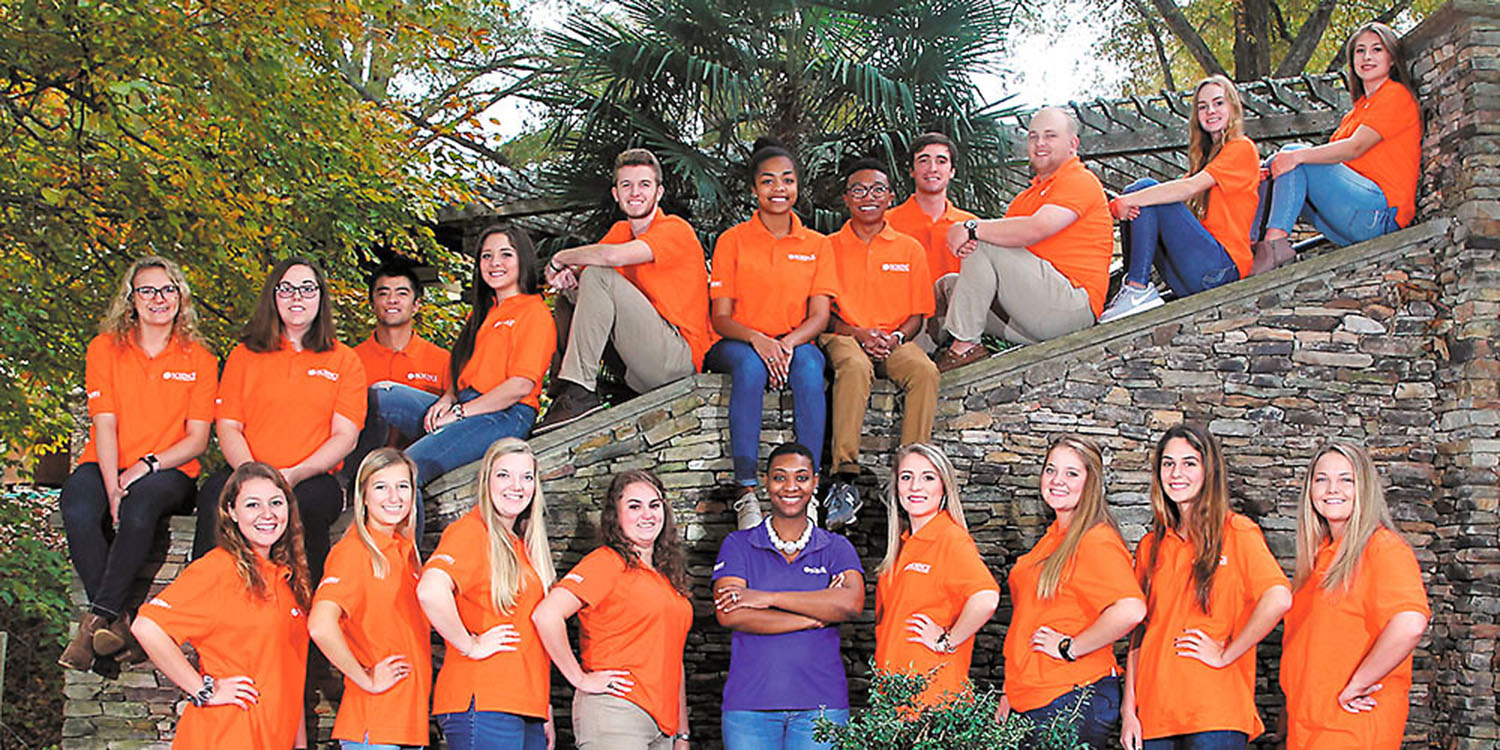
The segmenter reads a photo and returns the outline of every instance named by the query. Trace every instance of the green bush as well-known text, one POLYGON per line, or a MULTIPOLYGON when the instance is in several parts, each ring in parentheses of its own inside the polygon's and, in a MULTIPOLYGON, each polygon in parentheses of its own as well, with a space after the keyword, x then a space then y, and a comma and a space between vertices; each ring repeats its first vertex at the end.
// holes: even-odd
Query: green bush
MULTIPOLYGON (((1001 694, 991 688, 977 691, 971 686, 953 700, 934 706, 921 705, 916 698, 926 689, 930 676, 884 672, 871 663, 873 676, 868 707, 852 712, 850 723, 845 727, 819 717, 815 730, 815 740, 830 743, 839 750, 971 750, 975 748, 990 750, 1018 750, 1035 728, 1030 720, 1014 712, 1002 723, 994 720, 1001 694)), ((1087 747, 1078 740, 1076 724, 1089 700, 1090 692, 1086 687, 1070 710, 1061 713, 1042 728, 1042 741, 1027 746, 1046 750, 1076 750, 1087 747)))
POLYGON ((61 535, 48 525, 48 518, 57 508, 57 492, 27 488, 13 488, 0 492, 0 605, 21 616, 40 619, 48 637, 60 643, 65 641, 72 608, 67 593, 67 584, 71 575, 61 535))

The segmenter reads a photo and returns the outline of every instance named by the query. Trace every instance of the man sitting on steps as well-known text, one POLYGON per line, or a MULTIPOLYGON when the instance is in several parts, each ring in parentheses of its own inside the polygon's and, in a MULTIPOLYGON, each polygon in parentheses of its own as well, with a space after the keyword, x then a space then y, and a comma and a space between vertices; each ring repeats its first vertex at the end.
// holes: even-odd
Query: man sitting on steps
POLYGON ((612 343, 625 365, 625 384, 642 393, 699 371, 706 352, 715 340, 709 321, 708 278, 704 252, 692 227, 680 217, 666 215, 657 208, 663 193, 660 164, 654 154, 644 149, 629 149, 616 158, 612 194, 625 216, 599 242, 554 253, 545 270, 546 281, 555 289, 575 294, 571 323, 562 357, 557 394, 534 434, 571 422, 602 407, 597 391, 597 377, 606 344, 612 343))

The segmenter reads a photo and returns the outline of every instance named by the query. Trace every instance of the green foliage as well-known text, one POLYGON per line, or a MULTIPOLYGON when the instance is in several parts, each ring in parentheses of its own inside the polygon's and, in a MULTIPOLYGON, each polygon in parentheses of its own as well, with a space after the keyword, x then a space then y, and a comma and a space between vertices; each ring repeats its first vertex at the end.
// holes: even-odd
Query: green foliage
POLYGON ((771 134, 797 152, 804 166, 801 209, 817 229, 830 232, 842 223, 838 168, 858 156, 878 156, 890 164, 899 185, 911 167, 906 145, 921 131, 945 131, 961 145, 954 200, 983 214, 998 214, 1002 199, 993 172, 1001 168, 1010 151, 996 123, 1003 110, 980 100, 974 77, 993 70, 993 56, 1005 42, 1015 5, 1011 0, 774 0, 753 4, 721 0, 625 0, 610 10, 576 15, 552 38, 560 68, 570 71, 533 94, 550 109, 552 142, 565 157, 547 167, 552 193, 589 214, 579 235, 596 237, 616 213, 609 197, 613 157, 626 147, 645 146, 657 153, 667 171, 665 209, 685 216, 708 238, 745 219, 753 207, 746 165, 755 137, 771 134))
POLYGON ((67 596, 67 583, 71 575, 61 536, 47 524, 47 518, 57 510, 58 492, 29 489, 0 490, 0 609, 22 617, 35 617, 46 623, 46 637, 60 644, 65 638, 72 609, 67 596))
POLYGON ((1044 750, 1081 750, 1087 746, 1078 740, 1076 726, 1089 700, 1090 690, 1085 689, 1073 707, 1053 718, 1034 738, 1035 726, 1025 717, 1013 712, 1003 723, 994 721, 1001 695, 993 689, 977 691, 970 687, 952 700, 936 705, 926 705, 918 699, 929 683, 929 676, 886 672, 875 667, 872 661, 872 681, 867 708, 854 710, 848 725, 844 727, 819 717, 815 730, 815 740, 830 743, 838 750, 971 750, 976 747, 991 750, 1015 750, 1023 746, 1044 750))

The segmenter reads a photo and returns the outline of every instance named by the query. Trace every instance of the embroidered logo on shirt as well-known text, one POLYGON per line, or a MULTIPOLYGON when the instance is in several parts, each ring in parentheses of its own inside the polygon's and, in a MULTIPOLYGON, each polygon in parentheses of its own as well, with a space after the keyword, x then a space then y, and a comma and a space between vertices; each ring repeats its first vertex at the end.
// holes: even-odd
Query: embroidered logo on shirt
POLYGON ((910 264, 906 263, 884 263, 881 267, 881 271, 894 272, 901 272, 906 273, 910 272, 910 264))
POLYGON ((301 617, 303 613, 298 607, 293 607, 290 609, 290 613, 293 618, 301 617))
POLYGON ((516 319, 512 318, 510 319, 498 320, 491 326, 497 328, 501 326, 513 327, 516 323, 516 319))
POLYGON ((713 571, 717 572, 725 566, 725 564, 722 560, 718 562, 716 562, 713 568, 713 571))
POLYGON ((429 560, 429 562, 434 562, 441 560, 451 564, 456 564, 455 558, 448 554, 444 553, 440 553, 432 556, 429 560))
POLYGON ((340 582, 339 578, 335 576, 326 576, 320 583, 320 585, 328 585, 335 584, 340 582))
POLYGON ((1228 560, 1227 555, 1221 555, 1219 563, 1220 566, 1224 566, 1228 564, 1228 560))
POLYGON ((411 372, 413 373, 408 373, 407 378, 410 380, 417 380, 429 383, 436 384, 440 381, 436 374, 411 372))
POLYGON ((912 562, 907 565, 903 570, 926 574, 930 572, 931 567, 928 563, 912 562))
POLYGON ((717 288, 721 288, 723 284, 722 280, 710 280, 710 288, 712 289, 717 288))
POLYGON ((337 382, 340 378, 340 374, 325 368, 310 368, 307 372, 308 377, 321 377, 332 382, 337 382))
POLYGON ((159 597, 154 597, 146 604, 167 609, 172 609, 172 606, 166 601, 159 597))
POLYGON ((100 390, 95 390, 87 392, 87 399, 92 400, 100 397, 102 394, 100 390))
POLYGON ((162 379, 180 382, 197 382, 197 372, 182 372, 164 371, 162 374, 162 379))
POLYGON ((580 584, 584 582, 584 578, 580 575, 576 573, 570 572, 565 577, 565 579, 570 580, 580 584))
POLYGON ((817 258, 817 255, 796 253, 787 253, 787 260, 803 262, 815 262, 817 258))
POLYGON ((828 572, 826 566, 804 566, 803 569, 804 574, 813 575, 827 575, 828 572))

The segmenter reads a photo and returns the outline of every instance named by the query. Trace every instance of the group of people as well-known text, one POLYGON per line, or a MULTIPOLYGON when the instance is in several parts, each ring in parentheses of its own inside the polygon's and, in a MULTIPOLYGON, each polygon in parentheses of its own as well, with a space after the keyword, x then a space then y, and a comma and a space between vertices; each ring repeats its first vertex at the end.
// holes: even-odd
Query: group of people
MULTIPOLYGON (((1261 165, 1232 82, 1212 76, 1195 87, 1188 176, 1158 185, 1143 180, 1112 201, 1078 157, 1078 126, 1063 109, 1044 108, 1031 119, 1026 148, 1036 178, 1000 219, 980 220, 947 200, 959 155, 950 138, 928 133, 912 143, 912 198, 894 208, 891 169, 866 158, 844 170, 845 225, 829 237, 805 228, 795 211, 802 174, 795 155, 776 141, 758 141, 748 167, 758 210, 718 238, 710 270, 692 226, 660 210, 662 167, 648 150, 629 149, 615 161, 613 195, 625 217, 597 243, 558 251, 542 267, 524 230, 501 224, 482 231, 473 258, 467 317, 449 352, 413 332, 424 283, 409 265, 382 266, 368 281, 377 327, 357 348, 337 341, 325 272, 309 257, 287 257, 267 274, 248 325, 222 368, 198 337, 192 293, 180 268, 162 257, 140 258, 125 273, 85 362, 91 438, 61 497, 70 553, 90 602, 60 662, 84 670, 98 657, 142 649, 199 702, 252 704, 268 689, 283 700, 292 683, 242 682, 241 644, 267 642, 288 671, 305 660, 307 631, 358 694, 402 696, 422 710, 362 709, 339 719, 375 737, 414 737, 425 724, 426 695, 408 691, 431 674, 424 638, 428 622, 450 645, 431 708, 450 735, 539 737, 546 725, 549 661, 576 687, 575 730, 611 748, 617 730, 656 741, 679 733, 682 643, 691 621, 682 553, 660 482, 645 472, 618 477, 605 506, 605 545, 555 582, 534 459, 522 438, 599 409, 598 376, 607 347, 619 354, 628 387, 643 392, 705 368, 730 374, 729 428, 738 524, 715 571, 719 620, 735 630, 735 662, 725 700, 725 735, 772 731, 763 711, 802 727, 811 708, 848 709, 833 628, 863 608, 863 573, 846 540, 815 527, 818 484, 830 529, 854 520, 861 431, 874 376, 890 377, 904 392, 901 450, 888 498, 891 538, 876 590, 880 623, 882 662, 917 668, 962 661, 937 675, 932 690, 960 685, 974 634, 992 615, 1000 594, 967 537, 950 466, 930 447, 940 372, 984 358, 983 333, 1025 344, 1162 304, 1149 279, 1154 266, 1181 297, 1287 261, 1293 224, 1301 217, 1340 245, 1370 238, 1412 221, 1422 124, 1396 35, 1378 22, 1357 29, 1346 48, 1353 108, 1327 145, 1283 149, 1261 165), (163 514, 196 504, 195 564, 133 624, 126 599, 163 514), (481 459, 478 507, 451 526, 421 569, 422 487, 440 475, 481 459), (763 515, 759 458, 763 393, 791 389, 797 449, 775 450, 764 476, 771 515, 763 515), (1119 294, 1106 304, 1114 218, 1122 220, 1127 272, 1119 294), (479 683, 496 659, 530 681, 524 698, 479 683), (805 651, 796 685, 759 672, 789 649, 805 651), (920 549, 957 581, 943 590, 922 584, 934 562, 897 563, 920 549), (214 665, 210 676, 165 654, 186 640, 214 665), (198 482, 211 425, 226 464, 198 482), (563 622, 576 613, 587 632, 581 661, 571 653, 563 622), (352 494, 356 524, 336 547, 329 532, 352 494), (237 581, 242 598, 231 605, 194 594, 237 581), (380 624, 349 630, 364 610, 380 612, 380 624), (794 588, 772 594, 756 586, 762 575, 794 588), (539 293, 539 275, 557 294, 551 309, 539 293), (199 644, 211 635, 230 635, 227 648, 199 644), (552 405, 537 425, 545 382, 552 405), (823 382, 832 369, 832 409, 823 382)), ((1148 547, 1159 587, 1191 580, 1200 611, 1220 608, 1211 556, 1259 532, 1224 507, 1203 518, 1162 500, 1148 547)), ((1290 597, 1248 590, 1273 578, 1268 555, 1243 570, 1247 621, 1172 638, 1206 664, 1236 661, 1276 622, 1290 597)), ((1133 584, 1103 577, 1089 600, 1126 591, 1060 654, 1070 664, 1118 639, 1155 606, 1150 574, 1133 584)), ((1025 589, 1050 602, 1084 538, 1060 511, 1053 553, 1025 589)), ((1127 731, 1152 737, 1166 704, 1127 674, 1118 698, 1127 731)), ((1014 710, 1042 710, 1045 690, 1007 688, 1014 710)), ((288 732, 286 715, 257 712, 245 732, 288 732)), ((1341 550, 1328 577, 1345 584, 1358 566, 1341 550)), ((1056 649, 1064 630, 1037 631, 1037 650, 1056 649)), ((1028 647, 1007 645, 1007 669, 1026 663, 1028 647)), ((1259 732, 1252 710, 1224 731, 1259 732)), ((1212 461, 1207 437, 1195 446, 1198 467, 1212 461)), ((1148 632, 1131 654, 1164 648, 1148 632)), ((191 734, 218 724, 183 720, 191 734)), ((1068 448, 1087 464, 1087 444, 1068 448)))

